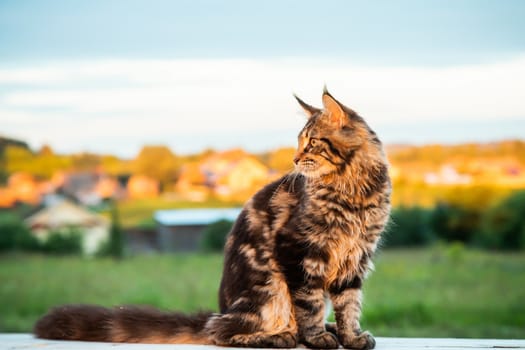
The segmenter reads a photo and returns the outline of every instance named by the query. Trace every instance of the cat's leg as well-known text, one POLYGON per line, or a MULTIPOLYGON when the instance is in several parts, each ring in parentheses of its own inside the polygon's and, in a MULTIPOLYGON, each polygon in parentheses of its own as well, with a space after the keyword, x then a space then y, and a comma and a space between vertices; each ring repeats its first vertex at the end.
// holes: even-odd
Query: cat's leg
POLYGON ((339 343, 335 335, 330 332, 326 331, 324 321, 324 309, 325 305, 324 296, 324 292, 322 288, 313 286, 313 282, 293 292, 292 293, 299 336, 299 341, 308 347, 319 349, 335 349, 339 347, 339 343))
POLYGON ((227 309, 224 314, 217 315, 209 321, 206 327, 217 345, 241 347, 272 348, 294 348, 297 344, 297 329, 293 311, 292 302, 284 276, 280 273, 274 272, 266 281, 261 279, 261 283, 254 284, 251 289, 240 294, 237 298, 227 309))
POLYGON ((222 346, 244 347, 263 348, 295 348, 297 345, 296 335, 289 331, 285 331, 274 334, 261 330, 262 320, 256 313, 247 312, 245 313, 231 313, 216 315, 209 320, 206 326, 206 332, 210 335, 213 340, 214 344, 222 346))
POLYGON ((334 309, 337 327, 336 332, 338 339, 345 348, 362 350, 373 349, 375 346, 375 341, 372 335, 368 331, 361 332, 359 320, 361 315, 361 311, 362 291, 361 293, 362 279, 358 275, 350 279, 336 282, 330 288, 330 294, 334 309))
POLYGON ((270 334, 262 332, 251 334, 240 334, 232 337, 227 345, 231 346, 242 347, 265 348, 295 348, 297 345, 297 341, 295 335, 290 332, 286 332, 275 334, 270 334))

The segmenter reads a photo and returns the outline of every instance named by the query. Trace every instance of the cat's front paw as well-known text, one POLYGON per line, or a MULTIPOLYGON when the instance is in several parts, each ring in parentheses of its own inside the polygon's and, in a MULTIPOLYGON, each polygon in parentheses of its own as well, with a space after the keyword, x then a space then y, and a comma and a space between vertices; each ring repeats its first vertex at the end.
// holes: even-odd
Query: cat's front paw
POLYGON ((307 336, 302 339, 302 343, 306 346, 310 348, 321 349, 335 349, 339 348, 339 343, 335 335, 329 332, 323 332, 316 335, 311 336, 307 336))
POLYGON ((267 339, 265 343, 265 347, 278 348, 295 348, 297 345, 297 341, 295 335, 289 332, 283 332, 285 333, 276 334, 269 337, 267 339))
POLYGON ((365 350, 374 349, 376 344, 374 337, 367 330, 358 334, 354 334, 350 336, 345 336, 340 338, 341 343, 344 348, 348 349, 365 350))

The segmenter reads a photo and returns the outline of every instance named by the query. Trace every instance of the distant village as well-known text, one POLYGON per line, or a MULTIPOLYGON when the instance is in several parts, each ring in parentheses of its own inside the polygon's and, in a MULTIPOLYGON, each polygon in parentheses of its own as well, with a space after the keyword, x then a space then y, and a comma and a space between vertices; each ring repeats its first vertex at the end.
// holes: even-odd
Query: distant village
POLYGON ((108 199, 125 200, 152 198, 168 194, 181 199, 199 202, 204 202, 211 196, 226 200, 237 200, 242 201, 251 195, 253 191, 279 176, 278 172, 270 169, 254 157, 241 150, 233 150, 213 154, 198 162, 191 162, 182 166, 175 182, 161 192, 161 181, 145 174, 127 174, 116 176, 107 173, 100 169, 84 170, 57 171, 48 179, 40 179, 31 173, 20 171, 9 174, 6 184, 0 187, 0 207, 9 208, 20 202, 35 205, 53 200, 57 194, 65 196, 80 204, 87 206, 96 206, 108 199))
MULTIPOLYGON (((125 202, 161 198, 192 203, 201 203, 204 208, 210 200, 241 204, 265 184, 278 178, 292 168, 293 148, 286 148, 255 155, 240 149, 221 151, 208 150, 199 155, 176 156, 165 146, 146 146, 134 160, 123 160, 113 156, 85 155, 56 155, 48 145, 36 152, 30 149, 23 141, 0 137, 0 210, 9 210, 22 204, 36 208, 26 220, 32 231, 42 235, 54 225, 79 225, 91 232, 86 248, 87 253, 95 251, 97 243, 105 239, 109 225, 108 219, 96 213, 96 209, 108 201, 125 202)), ((413 184, 427 186, 474 186, 485 185, 525 189, 525 141, 503 141, 498 143, 477 145, 389 146, 387 151, 391 165, 390 172, 395 186, 409 186, 413 184)), ((185 231, 197 232, 214 220, 221 219, 220 213, 207 211, 207 216, 178 226, 185 226, 185 231)), ((136 230, 138 242, 148 249, 155 249, 155 242, 136 230)), ((167 232, 166 228, 177 223, 156 218, 157 232, 167 232)), ((195 241, 186 246, 194 249, 195 241)), ((165 213, 164 218, 171 216, 165 213)))
MULTIPOLYGON (((146 158, 130 161, 114 159, 112 165, 118 167, 116 171, 102 162, 97 162, 93 154, 81 161, 82 166, 58 169, 43 177, 41 168, 33 166, 47 157, 53 166, 66 156, 55 155, 49 147, 34 153, 22 142, 12 141, 4 148, 2 164, 5 177, 4 184, 0 185, 0 211, 14 209, 22 205, 33 208, 25 221, 33 233, 41 239, 46 239, 50 232, 73 226, 81 229, 84 236, 84 253, 94 254, 101 243, 107 239, 110 222, 106 215, 99 215, 107 203, 167 199, 172 202, 206 203, 212 198, 215 202, 242 203, 261 187, 280 176, 281 172, 266 165, 257 157, 239 149, 217 152, 208 151, 198 157, 192 156, 181 162, 164 146, 145 147, 146 158), (143 169, 166 168, 165 172, 147 171, 141 172, 133 161, 143 162, 143 169), (25 162, 19 161, 23 156, 27 158, 25 162), (152 164, 149 158, 157 158, 152 164)), ((143 251, 154 250, 197 250, 202 232, 207 225, 221 219, 234 220, 239 211, 236 207, 228 211, 221 209, 207 208, 188 211, 184 215, 193 218, 189 221, 174 219, 170 212, 153 212, 156 228, 125 227, 129 244, 135 250, 143 251), (176 229, 177 233, 170 232, 176 229)))
POLYGON ((442 145, 408 146, 395 146, 387 147, 387 151, 391 165, 390 171, 392 180, 407 183, 424 184, 430 186, 494 186, 517 189, 525 188, 525 142, 517 140, 508 140, 498 142, 482 144, 442 145))
MULTIPOLYGON (((244 202, 260 187, 292 169, 293 148, 283 148, 263 154, 252 155, 241 149, 222 151, 206 151, 202 154, 176 158, 166 146, 144 147, 149 150, 167 152, 168 165, 165 159, 155 159, 143 165, 143 170, 133 164, 140 161, 141 154, 134 160, 122 160, 112 156, 113 164, 104 163, 104 156, 86 155, 91 159, 91 164, 75 166, 74 162, 48 165, 44 162, 37 169, 40 158, 65 156, 54 155, 48 145, 38 152, 32 151, 24 142, 0 137, 0 208, 9 208, 19 203, 36 205, 52 201, 56 194, 65 196, 82 205, 95 206, 108 199, 129 200, 170 196, 177 199, 204 203, 211 198, 226 201, 244 202), (25 160, 16 153, 22 151, 32 155, 25 160), (151 170, 156 167, 165 169, 164 174, 151 170)), ((478 185, 483 184, 521 188, 525 186, 525 141, 503 141, 491 144, 447 146, 443 145, 425 146, 405 146, 401 145, 387 146, 387 151, 391 165, 390 174, 394 182, 414 183, 430 185, 478 185)))
MULTIPOLYGON (((64 156, 54 155, 48 146, 38 152, 33 152, 22 142, 5 142, 2 150, 0 138, 1 170, 4 176, 4 183, 0 183, 0 208, 8 208, 20 203, 35 205, 52 200, 58 194, 65 196, 82 205, 95 206, 108 199, 125 200, 152 198, 169 195, 184 200, 203 202, 212 197, 227 201, 245 201, 254 191, 282 174, 282 169, 274 169, 257 157, 237 148, 221 152, 208 151, 199 156, 177 157, 164 146, 145 147, 145 154, 142 158, 148 158, 148 153, 153 160, 145 159, 125 160, 112 157, 113 162, 110 166, 102 160, 98 162, 95 155, 80 155, 91 159, 91 164, 76 167, 74 160, 63 166, 57 165, 64 156), (40 160, 45 157, 56 159, 48 168, 56 168, 51 172, 47 168, 45 175, 41 168, 45 168, 46 164, 40 160), (25 161, 21 160, 21 153, 27 153, 25 161), (42 163, 40 167, 36 166, 38 162, 42 163), (142 166, 135 166, 142 161, 142 166)), ((286 158, 291 158, 294 150, 287 150, 286 158)))

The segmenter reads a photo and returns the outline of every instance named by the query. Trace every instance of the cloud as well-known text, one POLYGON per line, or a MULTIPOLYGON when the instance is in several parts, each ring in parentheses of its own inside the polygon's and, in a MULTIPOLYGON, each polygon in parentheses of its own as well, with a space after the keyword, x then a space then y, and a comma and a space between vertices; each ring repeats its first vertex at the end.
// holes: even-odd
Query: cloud
MULTIPOLYGON (((19 135, 32 143, 48 142, 77 147, 105 147, 110 150, 117 144, 134 144, 135 148, 143 142, 155 141, 176 143, 172 135, 194 134, 194 146, 184 145, 187 149, 199 149, 206 142, 198 136, 232 132, 271 135, 271 131, 298 130, 304 122, 292 97, 294 91, 312 105, 319 105, 322 86, 326 84, 336 97, 362 114, 373 125, 463 120, 471 122, 525 117, 525 55, 499 63, 445 67, 411 68, 362 66, 340 61, 295 59, 251 60, 115 60, 59 62, 36 66, 0 69, 0 124, 4 133, 19 135)), ((207 146, 221 147, 221 139, 214 136, 215 143, 207 146)), ((267 146, 271 147, 273 140, 268 135, 267 146)))

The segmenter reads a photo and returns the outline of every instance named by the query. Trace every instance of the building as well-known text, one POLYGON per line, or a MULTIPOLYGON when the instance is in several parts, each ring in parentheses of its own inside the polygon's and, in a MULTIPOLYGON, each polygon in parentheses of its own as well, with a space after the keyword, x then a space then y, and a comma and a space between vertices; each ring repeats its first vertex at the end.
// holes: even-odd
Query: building
POLYGON ((108 219, 102 216, 92 212, 67 200, 63 200, 55 202, 32 215, 25 220, 32 233, 40 240, 46 240, 50 233, 63 231, 69 228, 77 228, 82 235, 83 241, 83 252, 86 254, 92 254, 96 253, 102 243, 109 238, 109 233, 110 223, 108 219))
POLYGON ((15 202, 21 202, 33 205, 39 204, 41 200, 41 195, 38 184, 33 175, 25 172, 16 172, 9 177, 7 190, 10 190, 10 194, 14 197, 15 202))
POLYGON ((127 185, 127 191, 130 198, 136 199, 153 198, 158 196, 159 192, 160 186, 158 181, 145 175, 134 175, 129 178, 127 185))
POLYGON ((84 172, 62 173, 55 174, 51 182, 65 194, 74 199, 83 205, 92 206, 100 205, 104 200, 112 198, 121 198, 125 196, 125 191, 117 179, 99 171, 88 171, 84 172))
POLYGON ((188 164, 182 169, 176 188, 179 193, 185 198, 200 201, 205 200, 208 195, 212 194, 217 196, 224 200, 244 201, 250 197, 260 188, 272 180, 272 172, 259 160, 240 149, 234 149, 228 151, 212 154, 208 156, 203 160, 199 162, 188 164))
POLYGON ((157 224, 157 245, 161 251, 194 251, 199 249, 205 228, 210 224, 223 219, 232 221, 236 220, 241 210, 240 208, 226 208, 222 209, 187 209, 165 210, 159 210, 154 213, 154 218, 157 224))
POLYGON ((425 183, 432 185, 463 185, 470 184, 472 180, 471 176, 466 174, 461 174, 457 171, 455 167, 449 164, 446 164, 441 167, 439 172, 433 172, 425 174, 424 179, 425 183))

